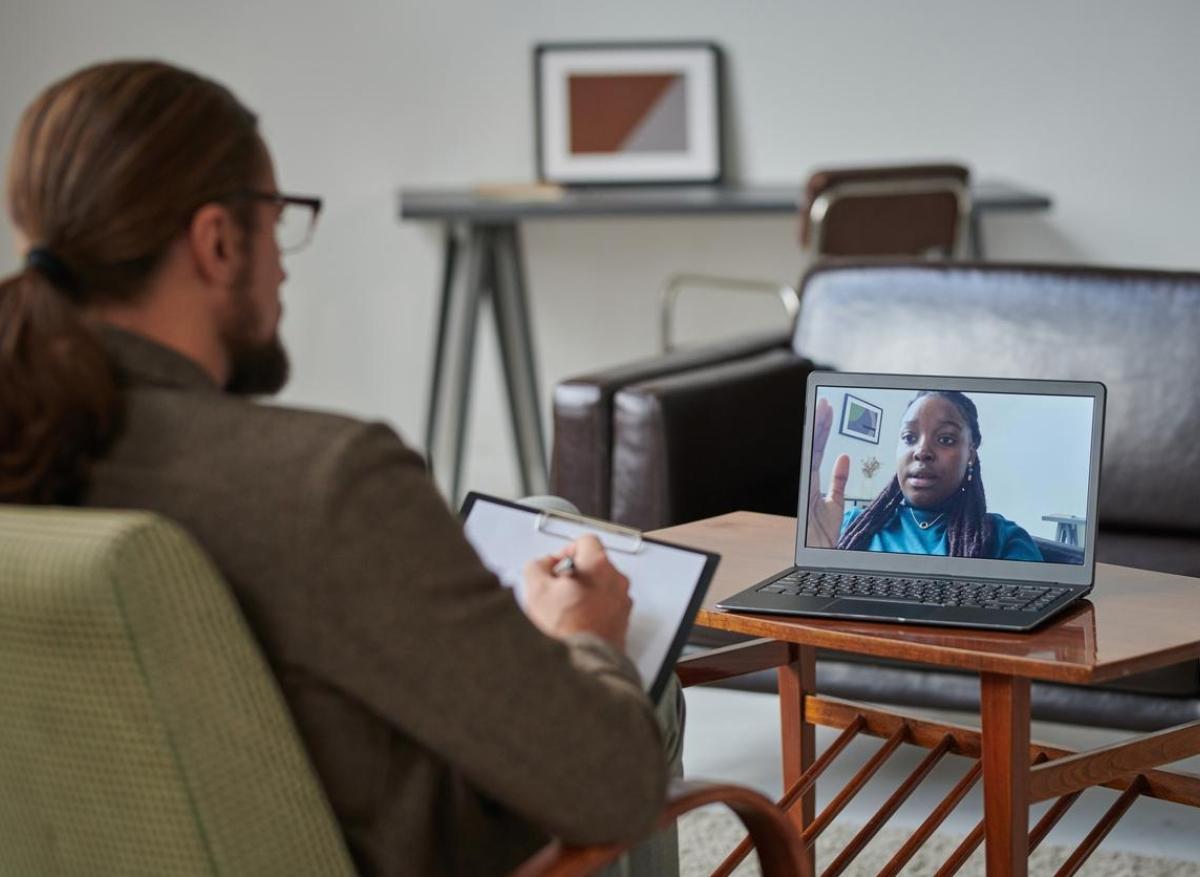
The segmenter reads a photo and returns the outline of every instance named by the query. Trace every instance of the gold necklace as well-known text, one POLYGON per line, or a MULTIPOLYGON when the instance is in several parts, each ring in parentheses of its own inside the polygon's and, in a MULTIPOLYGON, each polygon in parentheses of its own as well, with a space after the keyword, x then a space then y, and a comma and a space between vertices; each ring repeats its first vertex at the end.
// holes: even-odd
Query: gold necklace
POLYGON ((922 531, 926 530, 938 522, 941 518, 945 516, 946 512, 941 513, 931 520, 923 522, 917 518, 911 506, 909 506, 909 511, 913 520, 922 531))

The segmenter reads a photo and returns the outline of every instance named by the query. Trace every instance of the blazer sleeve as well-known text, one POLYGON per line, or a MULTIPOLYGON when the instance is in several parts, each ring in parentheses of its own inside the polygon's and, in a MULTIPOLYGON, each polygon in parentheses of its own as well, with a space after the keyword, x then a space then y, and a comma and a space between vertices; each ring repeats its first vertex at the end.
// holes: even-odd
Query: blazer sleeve
POLYGON ((401 732, 446 760, 480 791, 544 830, 571 843, 600 843, 631 838, 651 829, 663 801, 667 772, 659 730, 633 664, 596 636, 581 635, 564 642, 544 635, 524 616, 511 593, 485 568, 465 538, 460 523, 437 492, 419 457, 385 426, 359 424, 325 451, 309 475, 314 513, 304 530, 305 554, 320 561, 306 578, 306 604, 321 628, 313 638, 314 658, 337 684, 401 732))

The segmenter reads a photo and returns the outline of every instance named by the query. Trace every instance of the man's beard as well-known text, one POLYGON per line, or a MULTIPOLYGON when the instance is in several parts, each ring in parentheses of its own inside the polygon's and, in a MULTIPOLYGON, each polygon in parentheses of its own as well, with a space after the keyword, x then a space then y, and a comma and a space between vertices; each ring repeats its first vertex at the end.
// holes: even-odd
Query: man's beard
POLYGON ((289 375, 289 358, 277 333, 267 342, 254 345, 245 345, 231 350, 231 373, 225 388, 227 392, 238 395, 251 396, 276 394, 286 385, 289 375))
POLYGON ((256 317, 250 293, 251 277, 247 261, 247 269, 235 285, 238 307, 233 323, 225 333, 225 341, 230 360, 230 376, 225 387, 227 393, 246 396, 275 395, 286 385, 289 375, 289 358, 276 331, 266 343, 253 340, 256 317))

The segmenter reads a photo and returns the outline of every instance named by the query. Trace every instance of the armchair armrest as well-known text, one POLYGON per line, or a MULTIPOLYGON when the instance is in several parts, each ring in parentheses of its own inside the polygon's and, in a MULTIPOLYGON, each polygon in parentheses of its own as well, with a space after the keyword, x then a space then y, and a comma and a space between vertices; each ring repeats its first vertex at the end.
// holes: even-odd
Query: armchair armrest
POLYGON ((774 349, 753 356, 626 387, 615 394, 612 469, 611 519, 641 529, 653 529, 741 509, 792 516, 796 511, 806 378, 815 365, 786 349, 774 349))
MULTIPOLYGON (((801 873, 802 842, 796 828, 779 808, 759 793, 743 787, 733 785, 677 780, 670 785, 666 804, 658 822, 658 829, 667 827, 686 812, 714 803, 723 803, 735 813, 745 826, 757 851, 763 877, 790 877, 801 873)), ((614 861, 628 849, 628 845, 619 844, 569 848, 553 841, 520 866, 510 877, 583 877, 614 861)))
POLYGON ((786 333, 771 333, 672 353, 565 380, 555 388, 553 405, 554 433, 551 469, 551 493, 569 500, 585 514, 606 519, 611 518, 611 490, 613 419, 613 400, 616 393, 627 386, 754 356, 769 350, 787 349, 791 339, 786 333))

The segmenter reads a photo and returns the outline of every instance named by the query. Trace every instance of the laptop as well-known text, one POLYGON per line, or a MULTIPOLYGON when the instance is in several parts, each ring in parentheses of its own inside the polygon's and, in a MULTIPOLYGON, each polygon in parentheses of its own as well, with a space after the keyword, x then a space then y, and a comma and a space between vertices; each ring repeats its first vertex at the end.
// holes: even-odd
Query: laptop
POLYGON ((795 565, 717 604, 725 610, 1019 631, 1033 629, 1090 592, 1095 568, 1096 517, 1106 391, 1101 383, 814 372, 807 378, 795 565))

